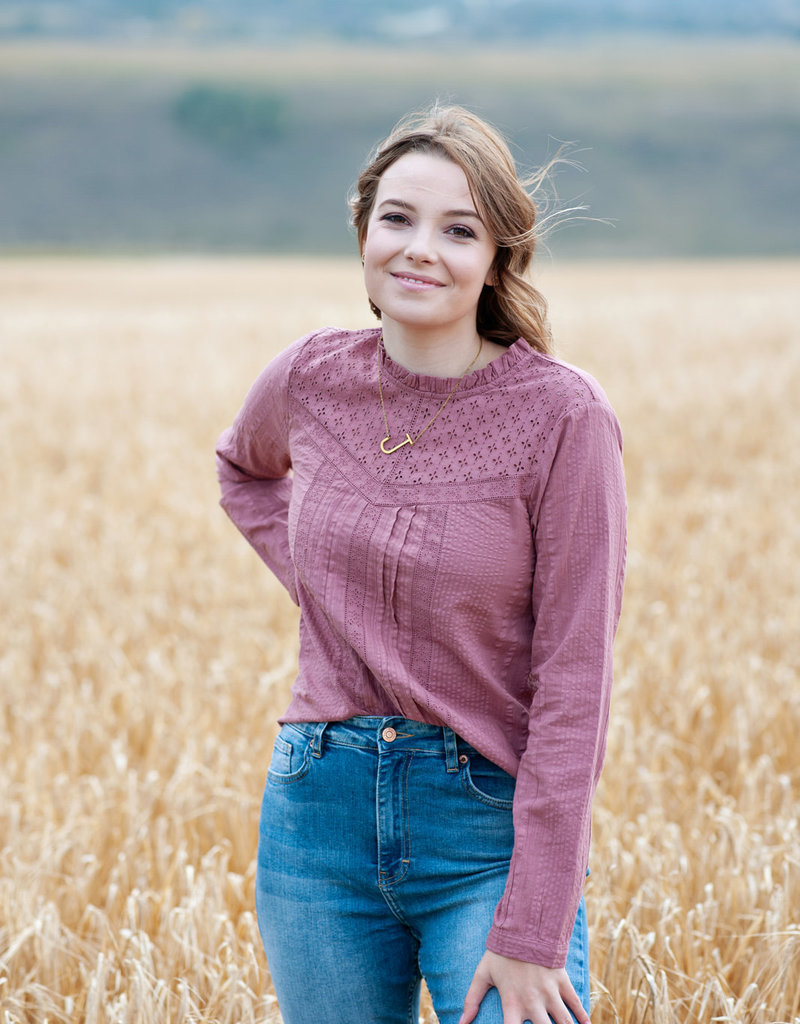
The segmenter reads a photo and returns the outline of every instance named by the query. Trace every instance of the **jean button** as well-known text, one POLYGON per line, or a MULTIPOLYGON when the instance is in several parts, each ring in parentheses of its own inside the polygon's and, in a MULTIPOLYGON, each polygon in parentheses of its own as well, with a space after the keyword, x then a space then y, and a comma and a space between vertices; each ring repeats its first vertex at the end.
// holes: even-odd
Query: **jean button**
POLYGON ((393 742, 397 738, 397 733, 395 729, 391 727, 387 727, 382 730, 381 736, 383 740, 389 743, 393 742))

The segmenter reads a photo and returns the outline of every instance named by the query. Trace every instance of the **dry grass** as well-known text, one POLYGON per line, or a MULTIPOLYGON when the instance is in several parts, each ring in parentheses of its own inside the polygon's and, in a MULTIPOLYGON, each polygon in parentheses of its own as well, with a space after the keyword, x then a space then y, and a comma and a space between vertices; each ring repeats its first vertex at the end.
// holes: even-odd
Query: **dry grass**
MULTIPOLYGON (((211 450, 257 371, 272 352, 313 325, 367 323, 356 266, 310 263, 150 261, 0 263, 0 434, 3 442, 0 605, 0 1021, 278 1021, 251 906, 257 808, 276 715, 286 699, 295 657, 295 611, 217 508, 211 450)), ((800 381, 795 264, 544 268, 562 355, 589 368, 604 382, 624 424, 630 505, 630 561, 607 767, 596 806, 593 870, 587 894, 593 927, 594 1024, 708 1024, 711 1020, 755 1024, 800 1021, 800 854, 797 737, 800 733, 800 430, 795 410, 800 381)))

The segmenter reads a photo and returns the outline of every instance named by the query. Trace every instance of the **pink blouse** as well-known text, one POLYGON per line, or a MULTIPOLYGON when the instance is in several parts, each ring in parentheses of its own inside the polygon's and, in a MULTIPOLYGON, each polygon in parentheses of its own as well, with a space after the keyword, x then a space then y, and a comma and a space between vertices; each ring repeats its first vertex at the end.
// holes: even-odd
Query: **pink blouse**
MULTIPOLYGON (((506 890, 496 910, 486 947, 500 954, 552 967, 563 967, 587 868, 593 796, 604 758, 612 671, 612 645, 621 606, 625 553, 625 498, 619 425, 602 390, 588 374, 534 351, 521 339, 488 365, 464 378, 454 396, 419 442, 388 455, 378 449, 385 430, 378 394, 377 329, 353 331, 328 328, 302 338, 273 360, 256 381, 232 427, 223 433, 217 448, 223 508, 301 608, 299 671, 283 722, 342 720, 356 715, 399 716, 450 728, 517 779, 514 804, 515 845, 506 890)), ((413 374, 382 354, 383 394, 393 440, 417 436, 450 392, 456 380, 413 374)))

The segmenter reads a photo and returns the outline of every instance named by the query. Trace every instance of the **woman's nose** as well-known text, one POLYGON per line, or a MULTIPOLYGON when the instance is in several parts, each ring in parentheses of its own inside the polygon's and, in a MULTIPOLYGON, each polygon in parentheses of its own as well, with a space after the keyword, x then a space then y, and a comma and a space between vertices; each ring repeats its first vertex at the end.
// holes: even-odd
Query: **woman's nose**
POLYGON ((405 250, 405 254, 408 259, 417 262, 432 262, 435 258, 435 246, 433 241, 432 232, 425 229, 419 228, 413 232, 407 240, 405 250))

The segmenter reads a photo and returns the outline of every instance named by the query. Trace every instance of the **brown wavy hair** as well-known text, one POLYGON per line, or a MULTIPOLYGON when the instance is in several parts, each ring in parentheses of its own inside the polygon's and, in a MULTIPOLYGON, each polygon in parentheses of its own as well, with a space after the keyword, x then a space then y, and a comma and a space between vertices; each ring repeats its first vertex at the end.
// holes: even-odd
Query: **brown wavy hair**
MULTIPOLYGON (((484 286, 477 308, 477 330, 482 337, 508 347, 521 337, 536 351, 549 352, 551 339, 545 298, 525 278, 537 245, 537 207, 532 196, 546 176, 547 167, 523 182, 519 177, 509 147, 498 131, 479 117, 462 107, 436 105, 429 110, 404 117, 374 152, 358 178, 350 202, 353 223, 362 253, 380 178, 387 168, 406 153, 430 153, 450 159, 464 171, 474 201, 497 247, 493 268, 493 284, 484 286)), ((370 299, 370 307, 379 319, 382 314, 370 299)))

